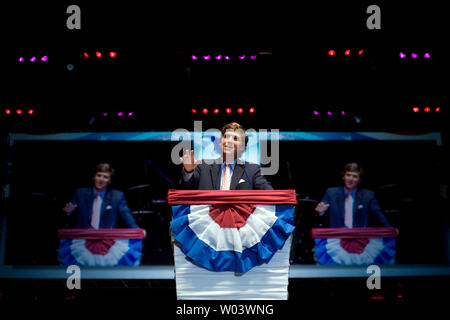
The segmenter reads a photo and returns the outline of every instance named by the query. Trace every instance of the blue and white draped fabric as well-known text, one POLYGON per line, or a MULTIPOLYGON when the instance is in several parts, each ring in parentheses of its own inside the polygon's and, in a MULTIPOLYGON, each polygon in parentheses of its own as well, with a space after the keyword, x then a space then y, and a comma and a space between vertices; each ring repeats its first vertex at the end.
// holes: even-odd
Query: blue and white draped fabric
POLYGON ((211 271, 231 271, 243 273, 258 265, 269 262, 273 256, 284 244, 294 230, 294 218, 296 199, 294 190, 223 190, 219 191, 187 190, 170 190, 168 197, 169 203, 172 207, 173 217, 171 224, 172 233, 184 254, 198 264, 211 271))
POLYGON ((325 265, 351 265, 392 264, 395 262, 396 248, 396 240, 397 230, 394 228, 325 228, 321 229, 312 229, 312 235, 315 240, 315 258, 317 263, 325 265))
POLYGON ((60 263, 64 265, 95 266, 135 266, 139 265, 142 254, 142 238, 144 237, 142 229, 62 229, 57 232, 60 239, 59 258, 60 263))

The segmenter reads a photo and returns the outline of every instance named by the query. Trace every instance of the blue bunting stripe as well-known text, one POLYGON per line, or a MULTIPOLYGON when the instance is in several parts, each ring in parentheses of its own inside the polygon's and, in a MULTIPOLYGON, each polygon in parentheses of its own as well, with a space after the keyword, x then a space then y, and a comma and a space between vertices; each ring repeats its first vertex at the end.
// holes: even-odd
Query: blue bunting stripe
MULTIPOLYGON (((389 237, 382 239, 383 243, 383 248, 381 252, 377 256, 373 257, 372 261, 368 262, 368 264, 375 264, 379 265, 386 264, 390 264, 394 263, 396 252, 396 239, 389 237)), ((328 251, 327 246, 329 239, 323 238, 315 238, 315 257, 318 264, 325 265, 334 265, 343 264, 338 261, 335 261, 328 251)), ((354 254, 348 254, 350 260, 352 255, 356 255, 354 254)), ((356 262, 352 264, 357 264, 356 262)))
POLYGON ((172 233, 174 238, 181 246, 183 252, 196 263, 212 271, 232 271, 240 273, 246 272, 255 266, 269 262, 277 250, 281 249, 288 238, 294 230, 294 217, 295 207, 292 205, 276 205, 275 215, 277 219, 270 229, 266 232, 259 242, 250 248, 243 249, 242 253, 231 250, 223 251, 217 251, 198 238, 189 226, 189 221, 188 216, 190 212, 190 205, 172 205, 173 217, 171 223, 172 233))
MULTIPOLYGON (((139 265, 142 254, 142 239, 128 239, 128 245, 129 249, 121 256, 117 263, 111 266, 135 266, 139 265)), ((86 266, 86 264, 81 261, 77 260, 75 256, 72 253, 72 248, 71 248, 73 241, 72 239, 61 239, 59 248, 58 253, 59 262, 63 265, 75 265, 86 266)), ((86 248, 86 255, 92 255, 92 253, 89 253, 86 248)), ((95 266, 107 266, 104 264, 99 264, 95 266)))

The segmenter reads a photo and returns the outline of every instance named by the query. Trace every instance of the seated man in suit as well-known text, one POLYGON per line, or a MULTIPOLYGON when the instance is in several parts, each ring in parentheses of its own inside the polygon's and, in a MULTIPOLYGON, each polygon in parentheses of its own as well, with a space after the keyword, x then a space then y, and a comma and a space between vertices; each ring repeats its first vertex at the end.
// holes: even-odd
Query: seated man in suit
POLYGON ((138 228, 128 206, 123 192, 109 188, 115 170, 107 163, 101 163, 96 166, 96 170, 93 179, 94 187, 82 188, 76 190, 73 199, 62 209, 70 216, 75 210, 77 211, 76 222, 76 228, 92 228, 96 229, 103 228, 115 228, 120 224, 130 228, 138 228))
POLYGON ((188 189, 215 190, 249 190, 253 189, 266 190, 273 190, 272 186, 261 173, 261 169, 259 165, 247 162, 243 163, 239 158, 245 150, 248 139, 242 126, 235 121, 224 126, 221 131, 222 134, 220 143, 222 151, 222 157, 207 162, 195 159, 193 150, 187 150, 180 160, 183 164, 181 184, 188 189))
POLYGON ((391 227, 383 213, 372 191, 365 189, 357 188, 364 170, 356 163, 349 163, 344 166, 343 175, 344 186, 327 189, 322 201, 316 206, 315 210, 322 216, 327 213, 329 214, 329 228, 338 228, 345 227, 349 228, 358 227, 369 227, 369 214, 372 214, 378 221, 381 226, 386 227, 391 227))

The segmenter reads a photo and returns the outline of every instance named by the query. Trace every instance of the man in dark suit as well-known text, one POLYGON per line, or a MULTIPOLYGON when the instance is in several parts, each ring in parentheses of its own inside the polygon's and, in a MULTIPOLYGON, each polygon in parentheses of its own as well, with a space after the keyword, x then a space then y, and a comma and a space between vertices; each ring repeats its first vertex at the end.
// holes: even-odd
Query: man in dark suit
POLYGON ((338 228, 345 227, 349 228, 358 227, 369 227, 369 215, 372 214, 377 220, 380 225, 384 227, 391 227, 383 213, 372 191, 365 189, 358 188, 363 170, 357 163, 349 163, 344 166, 343 176, 344 186, 327 189, 322 201, 317 205, 315 209, 321 217, 324 213, 329 215, 329 228, 338 228))
POLYGON ((181 181, 180 181, 183 186, 189 189, 214 190, 250 190, 254 189, 265 190, 273 190, 272 186, 261 173, 261 169, 259 165, 247 162, 243 162, 238 159, 245 150, 245 146, 248 140, 243 127, 235 121, 224 126, 221 131, 222 134, 220 143, 222 151, 222 157, 214 160, 206 161, 196 160, 194 156, 194 151, 187 150, 180 160, 183 165, 181 181))
POLYGON ((93 178, 94 186, 87 188, 81 188, 76 190, 72 200, 63 209, 69 216, 77 210, 76 223, 76 228, 92 228, 96 229, 103 228, 115 228, 119 225, 123 225, 130 228, 138 228, 128 206, 123 192, 107 188, 112 181, 112 177, 114 170, 108 163, 103 163, 96 166, 96 171, 93 178))

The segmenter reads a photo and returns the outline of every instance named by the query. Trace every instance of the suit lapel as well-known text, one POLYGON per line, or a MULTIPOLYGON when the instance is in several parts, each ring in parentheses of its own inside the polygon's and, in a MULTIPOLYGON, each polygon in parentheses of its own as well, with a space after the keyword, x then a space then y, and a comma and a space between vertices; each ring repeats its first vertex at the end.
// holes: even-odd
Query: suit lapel
POLYGON ((236 190, 238 185, 239 180, 242 176, 244 172, 243 168, 243 164, 236 164, 235 166, 231 180, 230 186, 230 190, 236 190))
POLYGON ((359 188, 356 193, 356 194, 353 207, 353 225, 354 227, 359 226, 359 223, 357 223, 357 219, 359 218, 356 213, 357 213, 357 209, 360 204, 362 201, 362 191, 361 193, 359 188))
POLYGON ((220 190, 220 174, 219 172, 221 165, 217 163, 214 163, 211 167, 211 171, 210 169, 211 175, 211 181, 213 188, 213 190, 220 190))
POLYGON ((341 187, 339 190, 338 200, 339 210, 340 208, 341 217, 340 221, 345 221, 345 196, 344 187, 341 187))
POLYGON ((105 212, 105 208, 109 205, 110 205, 111 201, 111 197, 112 197, 110 190, 108 189, 106 192, 104 199, 103 199, 100 211, 100 215, 99 228, 101 227, 102 223, 102 219, 105 212))

